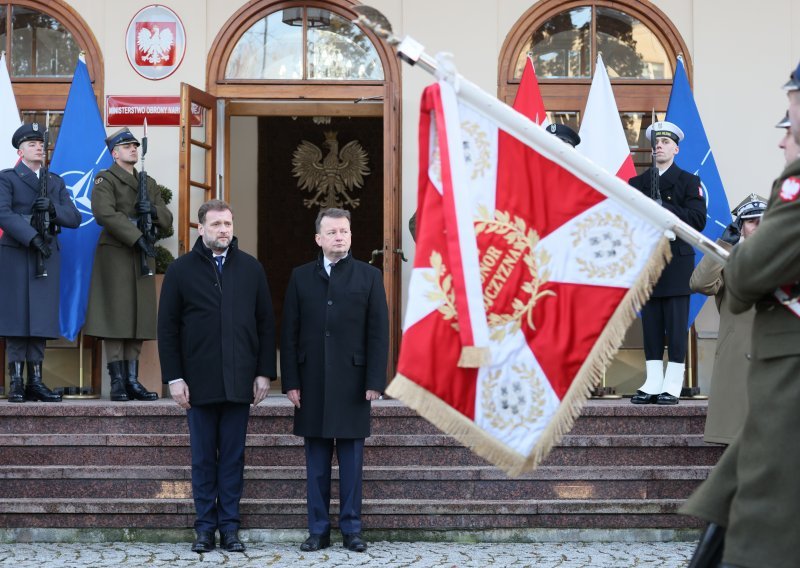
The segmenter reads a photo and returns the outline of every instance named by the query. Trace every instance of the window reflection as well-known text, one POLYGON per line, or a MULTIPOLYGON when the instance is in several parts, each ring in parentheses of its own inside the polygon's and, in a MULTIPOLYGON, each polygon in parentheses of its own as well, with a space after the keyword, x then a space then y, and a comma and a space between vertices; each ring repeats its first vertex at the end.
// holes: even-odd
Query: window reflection
POLYGON ((72 77, 80 50, 79 44, 68 30, 52 16, 27 8, 13 6, 11 21, 12 36, 11 41, 11 74, 15 77, 72 77))
POLYGON ((300 19, 300 27, 294 24, 296 16, 293 12, 299 9, 290 9, 273 13, 260 20, 244 33, 236 45, 229 59, 226 69, 225 77, 229 79, 268 79, 291 80, 302 79, 302 15, 300 19))
POLYGON ((383 80, 383 70, 377 51, 369 38, 353 23, 332 13, 322 10, 330 19, 330 24, 309 29, 307 45, 308 51, 308 79, 357 80, 383 80))
POLYGON ((641 21, 620 11, 598 6, 597 11, 597 48, 602 54, 610 78, 657 79, 672 79, 672 70, 666 52, 658 39, 641 21))
POLYGON ((549 111, 545 113, 550 124, 560 124, 568 126, 578 133, 579 129, 580 113, 576 111, 549 111))
POLYGON ((515 76, 521 77, 528 52, 532 55, 537 76, 541 78, 563 78, 590 77, 592 56, 591 49, 591 7, 581 7, 560 13, 547 21, 535 31, 518 56, 515 76))
POLYGON ((319 79, 330 80, 383 80, 384 74, 378 53, 371 41, 360 29, 348 20, 324 9, 297 7, 275 12, 260 20, 245 33, 236 45, 228 62, 225 75, 227 79, 261 79, 284 80, 319 79), (305 43, 307 69, 303 69, 303 28, 304 18, 306 23, 306 38, 305 43))

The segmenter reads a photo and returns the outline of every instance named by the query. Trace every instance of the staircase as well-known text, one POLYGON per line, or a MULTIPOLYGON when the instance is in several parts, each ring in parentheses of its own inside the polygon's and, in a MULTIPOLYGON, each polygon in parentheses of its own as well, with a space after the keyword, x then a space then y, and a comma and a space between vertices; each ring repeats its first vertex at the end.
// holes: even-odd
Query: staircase
MULTIPOLYGON (((706 402, 683 401, 675 407, 635 406, 626 400, 589 402, 572 430, 537 470, 512 480, 396 401, 379 401, 373 405, 372 435, 365 450, 363 522, 368 529, 382 531, 472 531, 488 529, 696 529, 699 522, 674 513, 680 504, 707 475, 722 453, 722 447, 703 444, 702 435, 706 411, 706 402)), ((0 404, 0 530, 48 528, 109 529, 185 529, 193 526, 188 440, 185 413, 170 400, 151 403, 113 403, 106 401, 79 401, 56 404, 0 404)), ((252 412, 247 444, 244 498, 242 502, 243 529, 304 529, 306 521, 304 456, 301 439, 292 435, 292 406, 281 396, 271 396, 252 412)))

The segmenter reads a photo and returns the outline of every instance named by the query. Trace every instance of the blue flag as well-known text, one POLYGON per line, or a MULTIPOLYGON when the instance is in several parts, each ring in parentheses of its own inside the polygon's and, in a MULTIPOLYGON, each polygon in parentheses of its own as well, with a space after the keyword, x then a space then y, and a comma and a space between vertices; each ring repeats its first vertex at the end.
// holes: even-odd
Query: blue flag
POLYGON ((95 221, 91 208, 91 194, 96 173, 111 166, 112 160, 105 143, 106 134, 91 83, 86 64, 79 58, 68 97, 60 131, 49 170, 62 177, 82 218, 80 227, 75 230, 64 230, 59 239, 61 244, 60 317, 60 333, 70 341, 74 341, 85 321, 95 248, 101 229, 95 221))
MULTIPOLYGON (((700 177, 707 208, 707 222, 702 234, 712 240, 716 240, 732 220, 729 204, 700 117, 687 77, 682 59, 678 58, 676 69, 666 115, 666 120, 679 126, 685 134, 685 138, 680 144, 680 150, 674 160, 680 168, 700 177)), ((701 294, 692 294, 690 301, 689 324, 690 328, 708 297, 701 294)), ((703 255, 696 249, 695 263, 699 263, 703 255)))

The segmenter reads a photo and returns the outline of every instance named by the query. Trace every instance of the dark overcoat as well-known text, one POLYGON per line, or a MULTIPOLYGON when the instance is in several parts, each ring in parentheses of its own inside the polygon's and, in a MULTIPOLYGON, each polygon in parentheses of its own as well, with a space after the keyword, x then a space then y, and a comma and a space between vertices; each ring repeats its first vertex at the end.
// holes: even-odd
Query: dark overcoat
MULTIPOLYGON (((0 336, 55 338, 60 336, 59 317, 60 271, 61 259, 58 238, 54 235, 50 245, 52 255, 45 261, 48 277, 35 279, 36 267, 36 253, 29 245, 36 233, 30 222, 33 202, 40 195, 40 180, 21 160, 15 168, 0 171, 0 228, 3 232, 0 242, 0 287, 3 296, 0 305, 0 336)), ((74 229, 80 225, 81 215, 73 203, 62 178, 55 174, 49 173, 47 186, 48 196, 55 207, 56 215, 50 222, 60 227, 74 229)))
MULTIPOLYGON (((103 170, 96 176, 92 196, 92 209, 96 222, 103 227, 96 249, 90 288, 90 293, 84 332, 88 335, 107 338, 148 340, 156 338, 156 294, 154 277, 141 275, 139 248, 133 246, 142 235, 136 224, 137 215, 135 207, 138 200, 139 172, 129 173, 115 163, 107 170, 103 170)), ((153 222, 161 231, 171 228, 173 217, 163 200, 154 179, 148 176, 147 182, 149 200, 156 208, 157 214, 153 222)), ((152 258, 147 260, 151 270, 155 271, 155 262, 152 258)))
MULTIPOLYGON (((705 227, 707 216, 707 208, 700 178, 681 169, 674 163, 660 176, 659 187, 663 206, 699 232, 705 227)), ((695 265, 695 253, 692 246, 678 238, 670 243, 672 260, 665 268, 650 296, 658 297, 690 295, 689 281, 695 265)), ((630 179, 629 183, 647 196, 651 197, 651 170, 649 169, 644 173, 630 179)))
POLYGON ((365 399, 367 389, 383 392, 386 379, 388 348, 388 310, 381 272, 368 264, 354 259, 349 255, 334 265, 328 277, 321 253, 317 260, 294 269, 288 285, 282 318, 281 343, 281 377, 283 393, 296 388, 301 390, 300 409, 295 409, 294 434, 299 436, 329 438, 367 438, 370 434, 370 402, 365 399))
POLYGON ((233 238, 220 278, 210 251, 199 237, 191 252, 177 259, 167 270, 161 291, 158 319, 158 343, 163 383, 182 377, 189 387, 190 405, 203 405, 226 402, 253 403, 253 383, 257 376, 276 378, 275 324, 271 298, 264 269, 257 259, 238 249, 237 239, 233 238))
POLYGON ((771 292, 778 286, 793 285, 800 281, 800 159, 788 165, 774 185, 767 208, 757 232, 734 248, 723 270, 732 314, 743 313, 755 306, 756 312, 752 329, 751 364, 747 379, 749 410, 741 432, 709 476, 683 508, 682 512, 702 517, 727 527, 723 560, 731 565, 777 568, 795 568, 798 563, 797 544, 800 540, 800 523, 797 518, 800 490, 796 476, 800 468, 800 446, 797 442, 800 421, 800 318, 774 299, 771 292))
MULTIPOLYGON (((727 291, 722 273, 724 266, 710 256, 706 255, 698 264, 691 277, 690 284, 692 291, 715 297, 720 317, 717 344, 714 360, 704 438, 705 442, 731 444, 741 429, 747 413, 746 377, 750 366, 748 355, 751 350, 751 338, 755 309, 751 309, 739 314, 733 314, 730 309, 731 298, 727 291)), ((732 248, 730 244, 718 239, 717 244, 729 251, 732 248)))

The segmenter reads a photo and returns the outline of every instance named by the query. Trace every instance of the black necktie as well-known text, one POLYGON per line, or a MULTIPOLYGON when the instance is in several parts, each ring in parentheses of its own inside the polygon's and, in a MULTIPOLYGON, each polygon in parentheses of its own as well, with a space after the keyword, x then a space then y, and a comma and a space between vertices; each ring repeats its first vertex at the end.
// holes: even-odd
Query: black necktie
POLYGON ((220 276, 222 275, 222 271, 224 259, 226 257, 222 256, 218 256, 214 258, 217 266, 217 271, 220 276))

